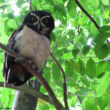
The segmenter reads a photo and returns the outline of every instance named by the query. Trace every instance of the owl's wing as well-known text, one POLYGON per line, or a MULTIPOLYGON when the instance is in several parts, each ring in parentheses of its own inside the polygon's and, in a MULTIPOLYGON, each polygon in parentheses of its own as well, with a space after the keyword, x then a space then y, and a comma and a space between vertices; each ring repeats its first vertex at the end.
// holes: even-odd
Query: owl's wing
MULTIPOLYGON (((7 82, 14 85, 18 86, 24 83, 31 77, 33 76, 20 64, 21 63, 15 62, 15 58, 12 57, 6 53, 5 53, 4 57, 5 56, 3 71, 3 75, 5 80, 5 82, 7 82)), ((15 48, 13 48, 15 44, 15 40, 16 34, 22 29, 17 29, 12 35, 9 40, 7 46, 11 49, 18 53, 20 52, 15 48)))

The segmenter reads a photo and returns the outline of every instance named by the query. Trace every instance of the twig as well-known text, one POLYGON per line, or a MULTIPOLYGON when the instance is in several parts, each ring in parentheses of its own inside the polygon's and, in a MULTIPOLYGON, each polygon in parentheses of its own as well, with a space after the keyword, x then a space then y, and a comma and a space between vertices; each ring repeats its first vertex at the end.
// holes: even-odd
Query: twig
POLYGON ((99 26, 96 22, 90 15, 83 7, 79 2, 78 0, 74 0, 76 3, 80 8, 89 18, 94 24, 98 30, 99 29, 101 28, 99 26))
MULTIPOLYGON (((48 93, 48 95, 49 95, 51 100, 53 104, 56 108, 58 110, 64 110, 64 108, 61 104, 57 99, 54 93, 48 84, 46 80, 33 69, 27 61, 23 61, 25 62, 20 62, 33 76, 37 76, 36 77, 42 84, 48 93)), ((16 58, 23 57, 14 52, 9 48, 8 47, 3 45, 3 44, 0 43, 0 47, 10 55, 14 57, 15 58, 16 58)))
POLYGON ((66 110, 69 110, 67 98, 67 92, 66 79, 65 73, 63 69, 60 65, 59 63, 52 53, 50 53, 51 56, 60 69, 63 77, 63 89, 64 101, 66 110))
POLYGON ((29 0, 29 10, 32 11, 32 0, 29 0))
MULTIPOLYGON (((37 90, 29 87, 28 88, 25 86, 18 86, 20 87, 9 85, 11 84, 6 84, 6 87, 4 88, 9 88, 19 90, 32 95, 41 99, 51 104, 52 104, 51 100, 50 99, 47 95, 45 95, 40 92, 36 91, 37 90)), ((4 87, 4 82, 0 82, 0 87, 4 87)))

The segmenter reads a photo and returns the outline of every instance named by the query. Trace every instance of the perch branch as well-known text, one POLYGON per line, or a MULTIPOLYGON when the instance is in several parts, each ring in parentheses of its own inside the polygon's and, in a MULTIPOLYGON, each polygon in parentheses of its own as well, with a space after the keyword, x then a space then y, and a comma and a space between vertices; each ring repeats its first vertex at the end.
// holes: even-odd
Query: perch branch
MULTIPOLYGON (((54 93, 50 87, 45 79, 34 70, 26 60, 25 61, 20 63, 34 76, 36 76, 36 77, 42 84, 48 93, 48 95, 49 95, 51 100, 53 104, 56 108, 58 110, 64 110, 64 108, 61 104, 57 99, 54 93)), ((0 42, 0 47, 10 55, 14 57, 15 58, 16 58, 23 57, 19 55, 11 50, 9 47, 5 46, 1 43, 0 42)))
POLYGON ((29 10, 32 11, 32 0, 29 0, 29 10))
MULTIPOLYGON (((20 87, 9 85, 11 84, 6 84, 6 88, 11 88, 12 89, 19 90, 32 95, 36 97, 38 97, 43 100, 51 104, 52 104, 51 100, 50 99, 47 95, 45 95, 40 92, 36 91, 37 90, 29 87, 27 88, 24 86, 18 86, 20 87)), ((4 82, 0 82, 0 87, 4 87, 4 82)))
POLYGON ((80 8, 89 18, 94 24, 98 30, 100 28, 98 24, 96 22, 90 15, 83 7, 79 2, 78 0, 74 0, 76 3, 80 8))
POLYGON ((60 69, 63 77, 63 89, 64 101, 66 110, 69 110, 67 98, 67 92, 66 79, 65 73, 63 69, 60 65, 59 63, 52 53, 50 53, 51 56, 60 69))

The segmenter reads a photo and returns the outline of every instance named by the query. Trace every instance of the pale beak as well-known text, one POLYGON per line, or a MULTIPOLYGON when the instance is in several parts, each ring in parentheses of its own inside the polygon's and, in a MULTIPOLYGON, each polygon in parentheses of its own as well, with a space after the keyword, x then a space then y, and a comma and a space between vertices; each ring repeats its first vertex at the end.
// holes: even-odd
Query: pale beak
POLYGON ((38 23, 37 28, 39 31, 40 29, 40 23, 38 23))

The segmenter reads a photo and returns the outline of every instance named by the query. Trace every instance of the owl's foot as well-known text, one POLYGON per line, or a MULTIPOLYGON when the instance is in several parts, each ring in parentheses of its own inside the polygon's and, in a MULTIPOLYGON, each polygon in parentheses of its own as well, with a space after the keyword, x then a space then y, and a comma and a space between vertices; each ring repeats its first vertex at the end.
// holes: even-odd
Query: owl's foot
POLYGON ((15 59, 15 62, 20 62, 18 63, 22 62, 26 62, 31 65, 32 68, 35 69, 36 69, 36 67, 33 63, 32 60, 22 57, 19 57, 15 59))
POLYGON ((26 60, 26 58, 22 57, 17 57, 19 58, 15 58, 15 62, 25 62, 26 60))

